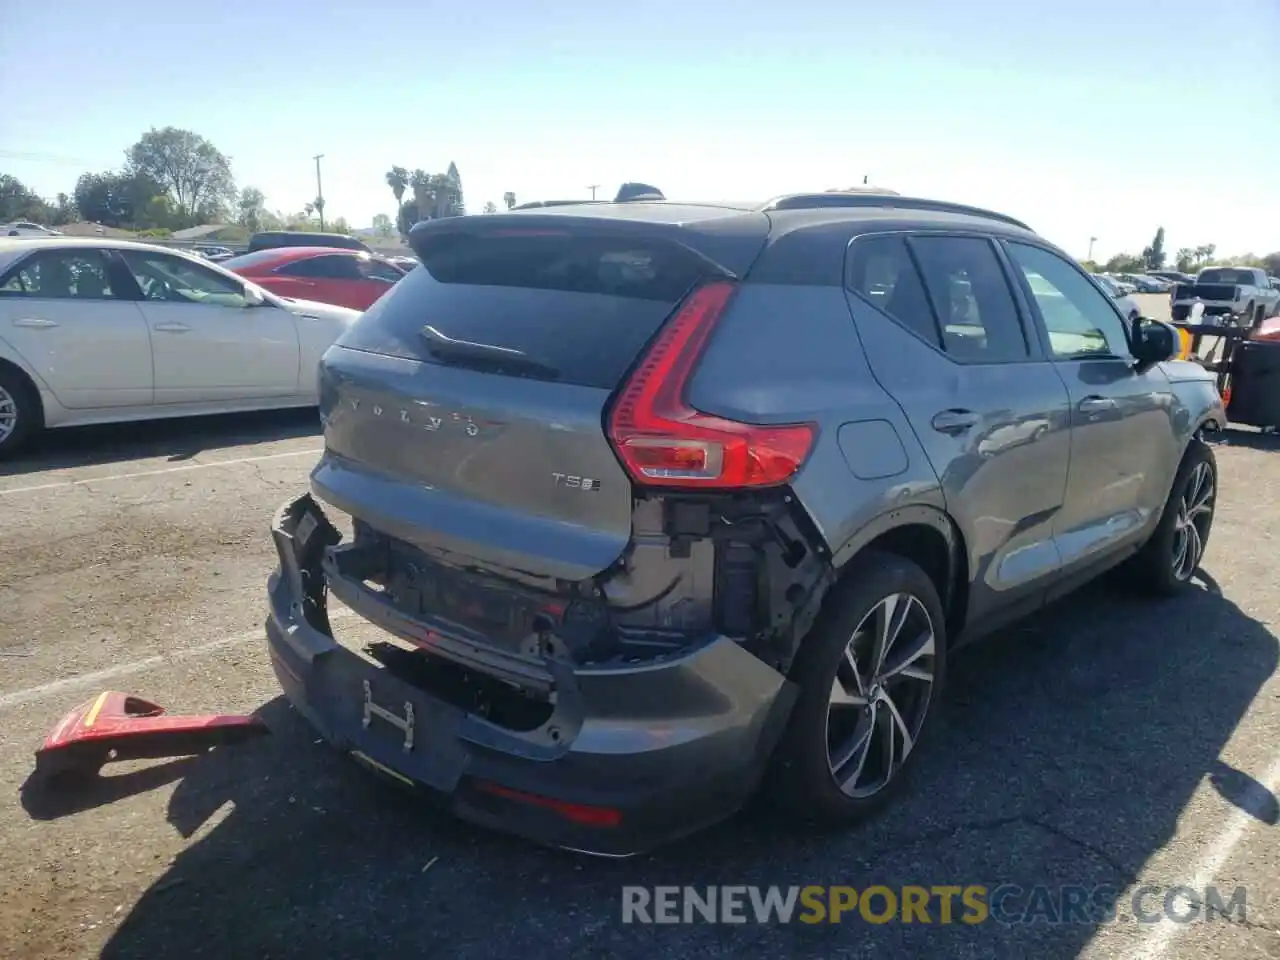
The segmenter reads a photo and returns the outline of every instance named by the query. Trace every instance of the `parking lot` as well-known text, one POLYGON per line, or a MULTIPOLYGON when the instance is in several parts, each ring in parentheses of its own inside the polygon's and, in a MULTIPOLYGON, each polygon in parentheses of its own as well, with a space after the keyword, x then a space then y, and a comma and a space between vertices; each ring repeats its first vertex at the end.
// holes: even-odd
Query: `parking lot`
POLYGON ((278 695, 262 641, 265 580, 275 561, 266 526, 275 507, 302 489, 321 446, 314 411, 71 431, 0 471, 0 777, 10 787, 0 806, 0 870, 10 883, 0 910, 0 955, 16 957, 547 956, 642 958, 722 956, 1154 957, 1219 958, 1280 957, 1280 696, 1276 559, 1280 554, 1280 438, 1230 430, 1217 448, 1222 490, 1202 591, 1154 606, 1104 582, 956 658, 946 704, 910 791, 884 817, 860 829, 832 836, 803 832, 758 809, 672 849, 616 862, 544 850, 468 827, 418 805, 323 746, 278 695), (851 912, 841 924, 623 925, 622 885, 999 885, 1035 885, 1247 889, 1247 915, 1183 923, 1129 923, 1123 904, 1116 922, 1051 924, 869 923, 851 912), (40 796, 23 790, 35 748, 66 710, 106 688, 130 691, 180 711, 259 711, 274 733, 263 741, 193 759, 122 766, 87 792, 40 796))

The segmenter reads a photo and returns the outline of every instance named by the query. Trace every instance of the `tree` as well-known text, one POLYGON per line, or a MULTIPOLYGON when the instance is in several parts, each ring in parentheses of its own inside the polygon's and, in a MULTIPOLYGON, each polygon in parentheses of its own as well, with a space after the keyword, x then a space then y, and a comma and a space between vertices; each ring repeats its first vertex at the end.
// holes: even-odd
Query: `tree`
POLYGON ((398 229, 402 237, 407 237, 410 230, 421 218, 420 218, 416 201, 411 200, 406 203, 402 204, 398 213, 397 224, 398 229))
POLYGON ((1165 231, 1163 227, 1159 227, 1151 244, 1142 251, 1142 259, 1147 270, 1162 270, 1166 261, 1166 254, 1164 249, 1165 231))
POLYGON ((444 209, 443 216, 465 216, 465 206, 460 175, 455 163, 451 161, 448 166, 446 173, 444 209))
POLYGON ((385 214, 379 213, 374 216, 372 222, 372 226, 377 235, 384 238, 389 238, 393 235, 395 228, 391 218, 385 214))
POLYGON ((53 211, 42 198, 15 177, 7 174, 0 174, 0 221, 23 220, 35 221, 43 224, 52 219, 53 211))
POLYGON ((322 195, 318 195, 311 205, 318 217, 321 230, 325 229, 324 211, 326 202, 322 195))
POLYGON ((496 205, 491 201, 486 201, 483 208, 483 214, 494 214, 498 211, 496 205))
POLYGON ((1280 276, 1280 251, 1267 254, 1261 258, 1263 267, 1270 276, 1280 276))
POLYGON ((193 222, 203 217, 220 214, 234 197, 234 184, 229 161, 210 141, 191 131, 170 126, 162 128, 151 128, 126 152, 127 162, 126 172, 135 175, 143 175, 162 186, 172 197, 181 216, 193 222))
POLYGON ((413 193, 414 219, 408 222, 411 227, 418 219, 428 217, 434 206, 433 199, 430 193, 432 185, 430 175, 420 168, 416 168, 409 176, 409 185, 413 193))
POLYGON ((409 185, 409 174, 405 167, 399 166, 393 166, 385 175, 386 182, 392 191, 397 203, 397 210, 402 205, 404 193, 409 185))
POLYGON ((253 232, 261 231, 265 211, 265 197, 262 191, 255 187, 246 187, 240 194, 237 206, 238 211, 237 222, 253 232))
POLYGON ((50 225, 59 226, 75 222, 78 216, 73 200, 64 192, 59 192, 56 198, 56 206, 54 207, 50 225))
POLYGON ((1128 273, 1140 271, 1143 266, 1143 258, 1126 253, 1121 253, 1110 258, 1104 265, 1104 272, 1111 273, 1128 273))
MULTIPOLYGON (((74 193, 75 206, 83 218, 91 222, 116 227, 135 224, 136 219, 148 216, 153 220, 181 218, 181 214, 167 202, 168 196, 163 186, 141 172, 130 174, 107 171, 102 173, 84 173, 78 178, 74 193), (164 199, 164 203, 153 203, 157 198, 164 199)), ((173 226, 170 222, 158 223, 154 226, 173 226)))
POLYGON ((1175 267, 1177 271, 1185 273, 1190 271, 1194 262, 1195 256, 1194 250, 1190 248, 1179 248, 1175 255, 1175 267))
POLYGON ((503 200, 508 210, 511 209, 516 205, 516 196, 514 192, 508 191, 503 194, 503 200))
POLYGON ((1101 272, 1101 267, 1093 260, 1085 259, 1087 260, 1080 261, 1080 264, 1087 272, 1095 274, 1101 272))

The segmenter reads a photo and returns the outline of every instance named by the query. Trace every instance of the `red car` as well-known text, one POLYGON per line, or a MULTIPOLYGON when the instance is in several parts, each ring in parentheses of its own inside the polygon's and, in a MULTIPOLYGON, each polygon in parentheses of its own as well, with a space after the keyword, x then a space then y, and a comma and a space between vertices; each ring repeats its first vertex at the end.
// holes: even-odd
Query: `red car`
POLYGON ((225 260, 221 265, 279 296, 343 306, 364 311, 406 274, 406 270, 387 259, 361 251, 327 247, 291 247, 262 250, 225 260))

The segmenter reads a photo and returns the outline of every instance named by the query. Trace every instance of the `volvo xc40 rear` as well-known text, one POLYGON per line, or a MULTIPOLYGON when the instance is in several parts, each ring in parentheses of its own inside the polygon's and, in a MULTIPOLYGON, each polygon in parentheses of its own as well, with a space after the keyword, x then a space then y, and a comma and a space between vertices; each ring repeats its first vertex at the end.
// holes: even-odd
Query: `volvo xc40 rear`
MULTIPOLYGON (((375 304, 325 355, 319 374, 325 449, 305 495, 279 510, 273 530, 281 565, 271 579, 268 636, 273 667, 290 700, 330 742, 371 769, 446 802, 460 817, 564 848, 623 856, 674 839, 730 815, 764 784, 797 812, 843 822, 874 812, 889 794, 930 717, 944 673, 947 628, 963 625, 971 552, 947 512, 946 484, 899 407, 866 362, 844 281, 848 225, 820 217, 786 232, 758 207, 635 203, 569 206, 421 223, 411 237, 420 265, 375 304), (329 613, 335 600, 380 629, 374 642, 355 641, 329 613)), ((1065 456, 1064 423, 1023 419, 1000 428, 1065 456)), ((993 428, 962 457, 968 471, 981 471, 1000 433, 993 428)))

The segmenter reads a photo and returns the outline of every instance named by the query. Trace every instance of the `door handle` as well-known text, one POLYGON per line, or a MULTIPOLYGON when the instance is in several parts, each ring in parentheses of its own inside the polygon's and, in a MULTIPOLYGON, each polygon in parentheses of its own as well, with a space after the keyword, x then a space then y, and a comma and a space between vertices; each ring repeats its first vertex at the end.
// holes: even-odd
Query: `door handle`
POLYGON ((18 327, 35 328, 47 328, 58 327, 58 322, 43 318, 20 318, 13 321, 13 325, 18 327))
POLYGON ((1097 396, 1092 396, 1082 399, 1079 403, 1077 409, 1083 413, 1098 413, 1112 410, 1116 407, 1116 403, 1114 399, 1097 396))
POLYGON ((191 328, 184 324, 176 322, 162 322, 154 325, 153 329, 163 332, 178 333, 182 333, 189 332, 191 328))
POLYGON ((937 431, 945 434, 954 435, 965 433, 977 424, 979 420, 978 415, 971 411, 959 409, 952 409, 939 412, 931 419, 931 426, 937 431))

